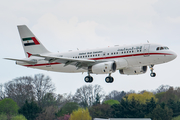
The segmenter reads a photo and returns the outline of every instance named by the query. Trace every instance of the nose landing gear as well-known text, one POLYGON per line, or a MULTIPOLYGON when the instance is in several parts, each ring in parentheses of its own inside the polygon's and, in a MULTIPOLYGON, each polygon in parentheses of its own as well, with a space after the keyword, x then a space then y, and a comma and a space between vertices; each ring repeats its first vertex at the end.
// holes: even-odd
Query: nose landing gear
POLYGON ((150 65, 149 67, 151 72, 150 75, 151 77, 155 77, 156 75, 157 74, 153 72, 154 68, 153 70, 154 65, 150 65))

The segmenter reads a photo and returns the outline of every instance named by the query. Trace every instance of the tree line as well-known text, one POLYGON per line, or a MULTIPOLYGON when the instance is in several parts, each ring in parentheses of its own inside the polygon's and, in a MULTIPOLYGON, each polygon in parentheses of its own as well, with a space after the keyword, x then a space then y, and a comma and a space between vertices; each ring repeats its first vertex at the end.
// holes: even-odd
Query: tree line
POLYGON ((109 93, 110 94, 105 95, 105 93, 100 85, 85 85, 77 89, 74 95, 70 94, 54 94, 55 86, 52 82, 51 78, 42 74, 37 74, 33 77, 29 76, 18 77, 4 84, 0 84, 0 118, 3 120, 76 120, 81 119, 90 120, 94 118, 150 118, 153 120, 167 120, 176 119, 180 114, 180 87, 174 88, 167 85, 165 86, 163 85, 153 91, 146 91, 144 90, 136 94, 135 91, 131 90, 127 92, 114 90, 109 93))

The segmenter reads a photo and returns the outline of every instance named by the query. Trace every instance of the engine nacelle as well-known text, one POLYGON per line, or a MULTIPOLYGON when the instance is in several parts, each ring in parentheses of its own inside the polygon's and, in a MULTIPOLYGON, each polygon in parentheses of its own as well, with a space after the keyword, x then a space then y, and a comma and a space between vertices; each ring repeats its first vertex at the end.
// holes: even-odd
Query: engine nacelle
POLYGON ((129 75, 133 75, 142 74, 146 73, 147 69, 147 66, 143 66, 139 67, 130 67, 123 69, 121 69, 119 70, 120 74, 129 75))
POLYGON ((115 72, 117 67, 116 62, 112 61, 108 62, 105 62, 94 65, 88 68, 88 70, 91 72, 89 73, 98 74, 106 74, 115 72))

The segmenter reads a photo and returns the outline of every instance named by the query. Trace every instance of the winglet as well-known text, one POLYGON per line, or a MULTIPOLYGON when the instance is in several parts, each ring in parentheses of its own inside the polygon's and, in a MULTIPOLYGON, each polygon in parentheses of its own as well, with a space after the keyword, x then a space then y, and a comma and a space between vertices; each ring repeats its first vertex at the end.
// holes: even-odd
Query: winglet
POLYGON ((28 57, 28 59, 31 55, 32 57, 32 54, 28 52, 27 51, 28 57))

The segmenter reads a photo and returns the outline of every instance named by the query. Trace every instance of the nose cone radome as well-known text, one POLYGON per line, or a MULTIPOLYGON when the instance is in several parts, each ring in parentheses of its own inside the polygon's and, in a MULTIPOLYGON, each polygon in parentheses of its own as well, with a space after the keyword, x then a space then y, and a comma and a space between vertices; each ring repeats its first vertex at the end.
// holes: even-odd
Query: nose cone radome
POLYGON ((171 59, 174 60, 177 56, 178 55, 174 52, 172 52, 171 59))

